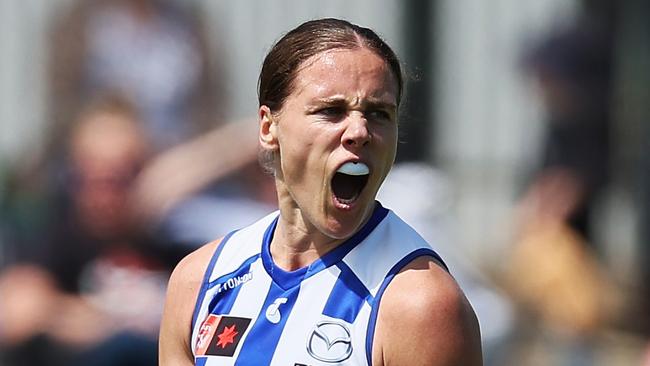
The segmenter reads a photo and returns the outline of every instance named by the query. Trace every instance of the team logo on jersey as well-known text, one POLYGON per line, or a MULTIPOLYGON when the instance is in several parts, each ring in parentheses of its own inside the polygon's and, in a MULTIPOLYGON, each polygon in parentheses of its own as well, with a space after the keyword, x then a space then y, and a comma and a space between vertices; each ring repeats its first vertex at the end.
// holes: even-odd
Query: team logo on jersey
POLYGON ((314 328, 307 342, 307 351, 312 357, 320 361, 330 363, 335 363, 343 361, 349 358, 352 352, 351 332, 345 324, 333 321, 320 321, 314 328))
POLYGON ((281 318, 281 314, 279 310, 280 305, 281 305, 287 302, 287 298, 277 298, 272 304, 268 306, 265 315, 268 321, 274 324, 276 324, 280 322, 281 318))
POLYGON ((211 355, 232 357, 238 345, 250 323, 252 319, 238 317, 222 316, 211 314, 206 319, 201 326, 198 336, 195 352, 196 356, 207 355, 211 355))

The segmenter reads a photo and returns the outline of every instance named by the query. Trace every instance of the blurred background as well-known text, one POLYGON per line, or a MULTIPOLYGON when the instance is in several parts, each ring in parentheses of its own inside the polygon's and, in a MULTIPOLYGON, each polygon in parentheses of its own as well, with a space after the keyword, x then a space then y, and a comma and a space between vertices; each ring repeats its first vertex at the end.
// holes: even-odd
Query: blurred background
POLYGON ((264 55, 282 34, 307 19, 337 16, 376 30, 401 56, 408 78, 406 98, 401 107, 399 159, 380 194, 380 200, 415 226, 446 259, 480 318, 486 365, 650 365, 650 88, 650 3, 643 0, 409 0, 251 1, 111 0, 8 0, 0 2, 0 231, 0 365, 79 365, 156 365, 156 335, 168 274, 180 258, 204 243, 251 222, 276 207, 271 179, 257 166, 255 127, 257 78, 264 55))

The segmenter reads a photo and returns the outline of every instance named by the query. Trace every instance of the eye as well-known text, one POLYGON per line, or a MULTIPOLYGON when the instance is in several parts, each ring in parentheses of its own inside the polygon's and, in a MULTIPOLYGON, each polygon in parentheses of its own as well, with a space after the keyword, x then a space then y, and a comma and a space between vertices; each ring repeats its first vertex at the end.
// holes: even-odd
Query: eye
POLYGON ((365 113, 366 117, 366 118, 374 120, 392 120, 391 115, 390 113, 384 110, 376 109, 378 110, 370 110, 365 113))
POLYGON ((321 108, 314 113, 322 119, 331 122, 337 122, 345 118, 347 111, 345 108, 336 106, 331 106, 329 107, 321 108))
POLYGON ((345 113, 344 109, 340 107, 327 107, 321 109, 317 111, 317 113, 324 116, 331 117, 340 116, 345 113))

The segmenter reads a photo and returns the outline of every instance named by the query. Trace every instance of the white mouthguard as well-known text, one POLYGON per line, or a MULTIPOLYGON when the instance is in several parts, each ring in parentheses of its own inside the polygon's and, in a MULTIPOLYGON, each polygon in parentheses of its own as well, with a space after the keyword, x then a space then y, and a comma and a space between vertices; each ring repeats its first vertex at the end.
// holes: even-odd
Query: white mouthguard
POLYGON ((367 165, 363 163, 347 162, 338 169, 337 172, 349 175, 357 176, 369 174, 369 169, 367 165))

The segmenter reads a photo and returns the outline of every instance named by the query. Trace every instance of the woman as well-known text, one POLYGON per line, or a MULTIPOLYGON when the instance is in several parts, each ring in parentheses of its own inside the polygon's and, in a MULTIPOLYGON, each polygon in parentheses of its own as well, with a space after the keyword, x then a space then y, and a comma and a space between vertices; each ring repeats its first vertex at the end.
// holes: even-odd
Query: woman
POLYGON ((473 311, 439 257, 419 235, 395 215, 375 201, 377 191, 392 166, 396 153, 398 107, 402 93, 401 65, 391 49, 372 31, 337 19, 308 21, 282 37, 265 58, 259 81, 259 137, 263 164, 274 174, 280 211, 203 247, 181 261, 171 277, 160 336, 161 365, 481 365, 479 327, 473 311))

